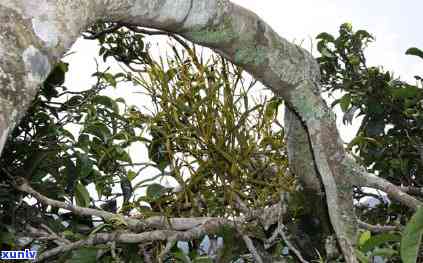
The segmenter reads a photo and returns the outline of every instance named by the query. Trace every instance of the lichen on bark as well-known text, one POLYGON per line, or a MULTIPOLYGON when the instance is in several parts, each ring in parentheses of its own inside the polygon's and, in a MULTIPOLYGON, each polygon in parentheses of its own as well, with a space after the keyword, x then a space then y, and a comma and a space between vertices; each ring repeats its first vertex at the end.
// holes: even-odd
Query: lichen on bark
POLYGON ((335 114, 327 107, 325 103, 320 96, 317 96, 313 89, 315 85, 312 81, 308 80, 304 80, 299 83, 290 93, 291 101, 292 105, 305 123, 315 120, 320 120, 326 118, 329 120, 333 121, 337 120, 335 114))
POLYGON ((234 39, 239 37, 239 33, 235 32, 233 29, 231 18, 225 17, 223 23, 217 26, 213 27, 208 27, 204 29, 194 29, 191 31, 184 34, 194 41, 201 43, 215 44, 219 43, 221 44, 230 42, 234 39))
POLYGON ((236 50, 235 57, 235 63, 240 64, 252 64, 257 66, 265 62, 266 60, 266 52, 264 48, 259 46, 257 47, 252 47, 240 48, 236 50))

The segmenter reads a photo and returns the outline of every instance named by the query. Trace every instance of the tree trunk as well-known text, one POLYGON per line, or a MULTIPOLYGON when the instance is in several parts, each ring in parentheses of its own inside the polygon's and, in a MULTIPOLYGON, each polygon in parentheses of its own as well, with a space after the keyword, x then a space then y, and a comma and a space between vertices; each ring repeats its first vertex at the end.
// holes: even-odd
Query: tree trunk
MULTIPOLYGON (((310 239, 313 249, 305 247, 301 247, 302 251, 307 251, 313 257, 310 259, 317 259, 316 251, 314 249, 317 249, 321 255, 326 255, 325 246, 327 238, 333 234, 328 215, 325 194, 323 188, 322 182, 317 172, 315 165, 313 156, 310 145, 309 137, 305 127, 296 114, 286 107, 284 117, 286 143, 288 151, 289 167, 290 173, 294 174, 298 179, 302 189, 293 195, 300 195, 300 199, 303 203, 302 215, 295 229, 302 228, 298 230, 305 232, 305 234, 311 237, 310 239), (315 229, 317 227, 320 229, 315 229)), ((309 246, 309 244, 304 245, 309 246)))

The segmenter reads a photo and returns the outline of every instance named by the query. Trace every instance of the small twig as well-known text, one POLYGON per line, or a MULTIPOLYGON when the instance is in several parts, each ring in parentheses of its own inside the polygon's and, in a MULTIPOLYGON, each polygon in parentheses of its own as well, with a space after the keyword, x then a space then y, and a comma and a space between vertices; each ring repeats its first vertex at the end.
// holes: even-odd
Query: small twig
POLYGON ((423 196, 423 187, 403 186, 405 187, 400 187, 401 190, 411 195, 418 196, 423 196))
POLYGON ((81 207, 67 203, 51 199, 43 195, 32 188, 28 183, 26 179, 22 177, 18 177, 16 180, 15 188, 20 191, 30 194, 36 199, 42 203, 50 206, 64 209, 70 211, 76 215, 85 216, 96 216, 102 218, 107 221, 115 218, 118 216, 122 217, 122 220, 126 222, 129 228, 135 231, 139 231, 145 228, 146 222, 142 221, 142 220, 125 217, 120 215, 108 212, 101 210, 90 208, 81 207))
POLYGON ((401 231, 401 227, 400 226, 384 225, 375 225, 369 224, 360 220, 356 221, 358 222, 359 227, 370 231, 374 233, 379 233, 393 231, 401 231))
POLYGON ((248 217, 249 217, 250 214, 251 216, 251 212, 250 210, 247 206, 241 199, 237 194, 233 193, 233 195, 234 195, 237 208, 248 217))
POLYGON ((260 255, 254 245, 253 242, 249 236, 242 233, 241 232, 239 229, 238 231, 241 235, 247 248, 250 252, 257 263, 263 263, 263 261, 260 255))
MULTIPOLYGON (((295 247, 289 240, 287 236, 284 231, 285 227, 283 223, 283 218, 284 214, 286 214, 288 210, 289 197, 290 197, 288 192, 282 192, 280 196, 280 208, 281 206, 280 213, 278 218, 278 222, 277 231, 280 235, 289 249, 290 249, 301 263, 309 263, 308 261, 304 259, 299 250, 295 248, 295 247)), ((277 238, 272 236, 271 238, 277 238)))
POLYGON ((273 233, 272 233, 271 237, 266 240, 264 244, 264 248, 267 249, 269 249, 277 240, 279 236, 279 233, 280 229, 278 228, 277 227, 273 233))
POLYGON ((116 24, 102 31, 96 33, 92 32, 88 32, 92 35, 89 35, 83 34, 83 38, 86 39, 91 39, 89 40, 97 39, 97 38, 109 33, 111 33, 119 29, 125 25, 120 24, 116 24))
POLYGON ((167 254, 170 253, 170 252, 172 248, 175 244, 177 240, 176 239, 173 235, 172 237, 169 237, 166 243, 165 247, 162 252, 161 252, 159 256, 160 262, 160 263, 164 262, 164 260, 167 254))
POLYGON ((115 260, 117 259, 116 250, 116 241, 112 241, 110 245, 110 249, 112 258, 115 260))
POLYGON ((151 252, 147 249, 145 244, 141 244, 139 245, 140 249, 141 253, 142 253, 144 262, 147 263, 153 263, 153 261, 152 257, 151 252))
POLYGON ((300 262, 305 263, 309 263, 308 261, 303 258, 299 250, 295 248, 295 247, 289 240, 287 236, 284 231, 284 226, 282 225, 280 226, 278 226, 279 232, 282 238, 287 246, 295 255, 300 262))
POLYGON ((47 231, 54 237, 58 240, 59 240, 64 243, 70 244, 71 242, 68 240, 59 235, 48 227, 47 225, 43 224, 41 224, 41 227, 45 229, 47 231))
POLYGON ((126 27, 132 31, 138 33, 149 35, 166 35, 171 36, 174 34, 169 32, 161 30, 153 30, 141 28, 140 27, 129 24, 122 24, 126 27))
POLYGON ((54 242, 55 244, 59 246, 64 244, 68 244, 71 242, 70 241, 59 236, 55 234, 50 234, 48 233, 44 230, 38 229, 28 225, 26 228, 29 233, 29 236, 31 236, 39 240, 50 240, 54 242))

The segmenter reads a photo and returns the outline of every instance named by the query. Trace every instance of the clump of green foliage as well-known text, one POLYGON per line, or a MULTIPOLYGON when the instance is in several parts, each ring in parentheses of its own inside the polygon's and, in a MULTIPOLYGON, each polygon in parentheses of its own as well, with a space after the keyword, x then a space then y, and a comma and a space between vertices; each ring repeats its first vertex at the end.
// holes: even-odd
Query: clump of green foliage
MULTIPOLYGON (((197 49, 178 37, 173 37, 172 53, 166 57, 153 58, 144 34, 121 28, 111 33, 99 35, 100 55, 105 61, 112 57, 123 66, 121 72, 100 71, 93 73, 98 82, 90 88, 80 91, 71 91, 62 85, 69 66, 61 61, 46 80, 27 114, 10 136, 1 159, 0 181, 7 186, 16 176, 24 176, 36 190, 52 199, 73 203, 79 206, 103 209, 116 213, 136 215, 146 218, 155 215, 174 217, 233 217, 241 214, 234 201, 238 198, 252 209, 267 207, 278 202, 280 191, 292 191, 295 178, 286 174, 287 164, 282 127, 277 120, 278 109, 282 102, 276 98, 254 98, 255 81, 247 81, 242 70, 216 54, 206 58, 198 55, 197 49), (146 109, 138 105, 127 105, 124 98, 114 99, 103 94, 104 89, 118 88, 123 82, 132 84, 134 91, 141 92, 151 101, 153 108, 146 109), (148 161, 134 164, 127 150, 135 143, 143 143, 148 150, 148 161), (160 183, 162 178, 173 178, 179 190, 173 190, 160 183), (155 177, 142 172, 148 167, 155 167, 155 177), (123 196, 123 207, 117 207, 116 199, 123 196), (113 187, 120 184, 121 191, 116 193, 113 187), (93 190, 87 190, 92 185, 99 200, 94 197, 93 190)), ((1 189, 1 234, 10 238, 0 240, 6 247, 15 249, 22 246, 12 240, 22 235, 20 224, 39 224, 43 222, 54 231, 75 239, 85 238, 90 233, 113 230, 113 224, 89 217, 81 217, 37 204, 31 206, 21 201, 22 195, 9 186, 1 189)), ((220 257, 230 260, 239 258, 240 251, 248 252, 243 244, 236 252, 231 248, 235 243, 233 229, 227 229, 212 239, 224 237, 227 249, 222 251, 220 257)), ((129 263, 139 251, 135 246, 121 245, 113 256, 129 263)), ((100 248, 85 248, 61 256, 61 258, 92 258, 100 248)), ((165 243, 156 241, 145 249, 154 259, 160 254, 165 243)), ((189 244, 190 258, 200 257, 200 240, 193 240, 189 244)), ((50 247, 51 243, 33 240, 23 246, 41 245, 41 251, 50 247)), ((105 263, 112 259, 112 253, 109 247, 101 258, 105 263)), ((100 32, 106 25, 99 24, 91 29, 100 32)), ((170 254, 176 257, 180 252, 176 245, 170 254)), ((261 226, 253 231, 264 232, 261 226)))
MULTIPOLYGON (((321 68, 322 82, 325 92, 342 95, 332 103, 333 107, 339 105, 344 115, 344 123, 350 123, 354 118, 363 117, 356 136, 347 146, 348 150, 355 155, 357 161, 374 173, 397 185, 408 187, 409 193, 421 198, 419 191, 423 186, 423 124, 423 80, 421 76, 415 76, 416 84, 410 84, 394 77, 393 73, 386 71, 381 67, 372 67, 367 65, 365 57, 365 48, 374 40, 373 36, 364 30, 354 31, 350 23, 346 23, 340 26, 338 38, 328 33, 322 33, 317 36, 318 41, 317 46, 321 56, 317 58, 321 68)), ((359 241, 360 248, 364 252, 362 260, 368 262, 372 256, 380 256, 393 262, 415 262, 420 241, 419 237, 423 230, 418 224, 407 226, 417 231, 415 236, 410 240, 410 235, 404 234, 401 246, 410 248, 415 258, 404 255, 403 250, 400 260, 399 245, 400 233, 391 233, 372 236, 368 231, 363 233, 359 241)), ((365 221, 375 224, 395 223, 404 224, 411 219, 411 211, 407 208, 394 203, 387 202, 383 197, 376 194, 365 192, 357 187, 355 195, 358 200, 369 196, 380 200, 380 205, 370 209, 366 207, 358 210, 360 215, 365 221)), ((416 48, 411 48, 405 53, 423 59, 423 52, 416 48)))

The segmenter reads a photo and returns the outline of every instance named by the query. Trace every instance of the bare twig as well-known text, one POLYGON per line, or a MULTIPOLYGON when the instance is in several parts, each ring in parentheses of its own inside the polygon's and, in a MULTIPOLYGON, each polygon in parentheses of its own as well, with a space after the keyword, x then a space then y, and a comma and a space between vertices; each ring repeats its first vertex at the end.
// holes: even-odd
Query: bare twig
POLYGON ((245 244, 255 260, 255 262, 259 263, 263 263, 263 261, 260 255, 254 245, 252 240, 247 235, 243 234, 240 231, 240 235, 241 234, 245 244))
POLYGON ((147 245, 149 244, 141 244, 139 245, 142 255, 143 255, 143 259, 145 263, 153 263, 152 255, 151 250, 150 252, 146 246, 147 245))
POLYGON ((41 227, 45 229, 47 231, 54 237, 61 242, 69 244, 70 243, 71 243, 70 241, 66 239, 59 235, 48 227, 47 225, 43 224, 41 224, 41 227))
POLYGON ((402 190, 402 191, 414 196, 418 196, 423 197, 423 188, 421 187, 404 186, 399 188, 402 190))
POLYGON ((278 239, 280 230, 278 226, 272 234, 271 237, 266 240, 264 244, 264 248, 267 249, 274 245, 277 240, 278 239))
POLYGON ((28 231, 29 235, 39 240, 51 240, 57 245, 69 244, 70 242, 69 240, 65 239, 54 233, 48 233, 46 230, 42 229, 38 229, 34 227, 32 227, 28 225, 27 227, 26 225, 26 230, 28 231))
POLYGON ((102 31, 98 32, 88 32, 92 35, 83 34, 83 38, 85 39, 89 39, 91 40, 96 39, 106 34, 111 33, 123 27, 125 25, 121 24, 117 23, 118 24, 113 25, 106 29, 102 31))
POLYGON ((369 224, 360 220, 356 221, 358 222, 359 227, 370 231, 374 233, 379 233, 393 231, 401 231, 401 227, 400 226, 386 225, 375 225, 369 224))
POLYGON ((115 260, 117 259, 116 250, 116 241, 112 241, 110 245, 110 249, 112 258, 115 260))
POLYGON ((142 28, 134 25, 129 24, 125 24, 123 25, 132 31, 138 33, 149 35, 165 35, 172 36, 175 34, 173 33, 161 30, 154 30, 142 28))
POLYGON ((164 262, 165 256, 170 252, 172 248, 175 244, 177 240, 176 241, 176 237, 172 237, 174 236, 170 237, 169 237, 166 243, 166 245, 162 252, 161 252, 159 256, 160 262, 164 262))
POLYGON ((249 208, 247 206, 241 199, 238 195, 234 193, 235 200, 235 204, 238 209, 248 217, 251 216, 251 212, 249 208))
POLYGON ((278 225, 279 233, 287 246, 294 254, 300 262, 305 263, 309 263, 308 261, 303 258, 299 250, 295 248, 296 247, 292 244, 287 236, 284 231, 284 225, 278 225))
MULTIPOLYGON (((279 204, 280 204, 281 210, 280 208, 280 213, 278 219, 278 223, 277 230, 280 235, 289 249, 290 249, 301 263, 308 263, 308 261, 304 259, 302 255, 298 249, 291 243, 288 237, 285 233, 284 231, 285 227, 283 223, 283 217, 285 213, 287 213, 288 209, 287 205, 289 201, 289 193, 284 192, 279 196, 281 196, 279 204)), ((275 238, 272 234, 271 238, 275 238)))
POLYGON ((16 183, 15 188, 20 191, 30 194, 39 201, 46 205, 64 209, 70 211, 76 215, 85 216, 96 216, 102 218, 107 221, 114 219, 118 216, 121 216, 123 221, 125 221, 130 229, 138 232, 144 230, 146 223, 141 220, 137 220, 101 210, 89 208, 81 207, 51 199, 41 194, 35 190, 30 186, 25 178, 20 177, 16 179, 16 183))

